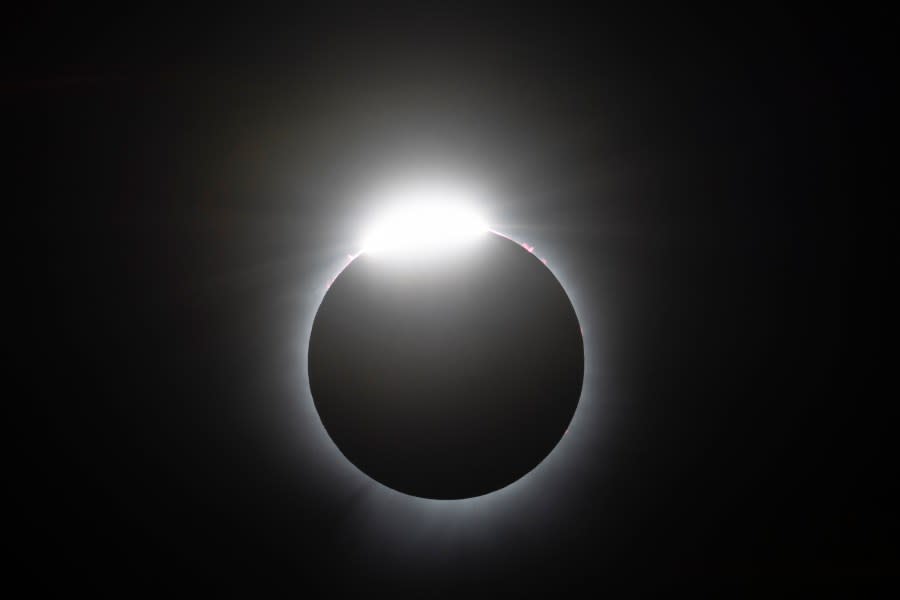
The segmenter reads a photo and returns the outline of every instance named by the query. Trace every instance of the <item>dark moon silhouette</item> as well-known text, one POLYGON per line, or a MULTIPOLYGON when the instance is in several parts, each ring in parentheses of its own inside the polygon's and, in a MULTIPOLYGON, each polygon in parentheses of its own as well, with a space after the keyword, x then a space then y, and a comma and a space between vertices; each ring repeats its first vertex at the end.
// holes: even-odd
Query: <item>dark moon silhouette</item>
POLYGON ((538 258, 511 240, 493 233, 446 255, 407 261, 362 254, 334 280, 315 317, 309 345, 309 379, 315 406, 329 435, 347 458, 370 477, 394 489, 415 496, 439 499, 458 499, 490 493, 517 480, 538 465, 558 443, 573 417, 581 391, 584 367, 583 341, 575 312, 561 284, 538 258))

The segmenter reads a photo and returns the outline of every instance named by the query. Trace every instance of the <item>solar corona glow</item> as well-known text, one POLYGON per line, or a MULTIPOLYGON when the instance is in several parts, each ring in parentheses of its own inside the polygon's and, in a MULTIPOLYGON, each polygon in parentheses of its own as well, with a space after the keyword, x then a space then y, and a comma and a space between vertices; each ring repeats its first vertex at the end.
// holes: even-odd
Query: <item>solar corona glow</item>
POLYGON ((532 470, 552 451, 568 427, 580 398, 584 368, 584 349, 577 317, 565 291, 543 262, 528 248, 492 231, 461 188, 409 186, 390 197, 393 201, 367 231, 361 250, 331 284, 314 318, 308 351, 309 381, 314 403, 326 431, 343 455, 363 472, 388 487, 413 496, 436 499, 460 499, 483 495, 507 486, 532 470))
POLYGON ((459 201, 462 192, 452 187, 410 187, 397 193, 399 201, 381 215, 367 231, 363 239, 362 252, 371 255, 411 258, 424 257, 452 249, 473 240, 487 232, 487 225, 477 212, 459 201))

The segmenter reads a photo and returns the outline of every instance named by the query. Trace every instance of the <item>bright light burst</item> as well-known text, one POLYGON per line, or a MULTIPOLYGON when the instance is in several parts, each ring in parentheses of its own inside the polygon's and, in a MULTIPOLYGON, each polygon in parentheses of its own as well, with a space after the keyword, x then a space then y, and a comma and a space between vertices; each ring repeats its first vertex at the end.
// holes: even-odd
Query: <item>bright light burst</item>
POLYGON ((432 184, 410 186, 389 191, 390 206, 375 222, 365 235, 362 249, 364 253, 381 256, 385 255, 414 258, 454 248, 476 239, 488 231, 487 224, 471 206, 471 195, 464 190, 446 186, 432 184))

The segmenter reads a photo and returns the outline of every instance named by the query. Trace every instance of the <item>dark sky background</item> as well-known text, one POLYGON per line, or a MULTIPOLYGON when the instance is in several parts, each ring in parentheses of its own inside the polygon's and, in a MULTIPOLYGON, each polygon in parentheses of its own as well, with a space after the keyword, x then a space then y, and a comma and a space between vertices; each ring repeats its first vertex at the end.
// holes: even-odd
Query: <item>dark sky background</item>
POLYGON ((620 579, 637 589, 679 581, 825 582, 898 573, 892 397, 877 383, 888 368, 884 257, 889 255, 878 211, 887 164, 881 83, 889 34, 882 16, 758 9, 710 14, 638 10, 635 14, 474 10, 421 2, 412 12, 358 7, 241 13, 43 8, 10 16, 0 92, 14 141, 13 180, 26 219, 7 223, 28 265, 22 287, 29 341, 20 355, 27 419, 7 425, 27 439, 15 458, 28 477, 14 494, 23 571, 35 586, 192 581, 228 583, 246 578, 288 582, 297 591, 432 589, 562 590, 580 580, 599 587, 620 579), (585 391, 570 434, 532 478, 489 497, 452 505, 409 499, 371 482, 342 459, 322 431, 306 387, 305 336, 326 284, 356 247, 366 210, 362 191, 382 176, 422 167, 483 183, 492 191, 487 211, 497 228, 535 247, 567 288, 586 333, 585 391))

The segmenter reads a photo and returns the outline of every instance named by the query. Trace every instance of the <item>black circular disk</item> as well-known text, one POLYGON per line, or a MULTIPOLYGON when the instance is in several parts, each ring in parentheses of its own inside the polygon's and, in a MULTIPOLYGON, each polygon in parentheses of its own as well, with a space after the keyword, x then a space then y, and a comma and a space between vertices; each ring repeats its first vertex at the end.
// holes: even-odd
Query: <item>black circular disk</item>
POLYGON ((315 405, 329 435, 347 458, 369 476, 394 489, 415 496, 440 499, 472 498, 501 488, 524 476, 549 454, 565 432, 579 401, 584 369, 583 342, 574 309, 559 282, 540 260, 511 240, 493 233, 446 255, 412 259, 360 254, 331 285, 314 319, 309 348, 309 379, 315 405))

